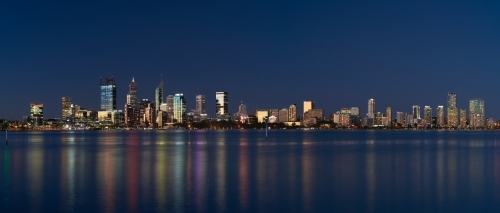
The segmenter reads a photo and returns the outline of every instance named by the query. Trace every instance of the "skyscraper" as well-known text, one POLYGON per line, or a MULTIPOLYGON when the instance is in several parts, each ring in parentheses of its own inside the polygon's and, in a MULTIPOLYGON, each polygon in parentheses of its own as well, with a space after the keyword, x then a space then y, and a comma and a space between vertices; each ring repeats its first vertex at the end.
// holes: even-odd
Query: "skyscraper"
POLYGON ((416 119, 421 119, 420 112, 420 106, 418 105, 413 105, 412 110, 413 114, 413 118, 416 119))
POLYGON ((167 107, 166 111, 167 113, 167 117, 168 123, 173 123, 174 109, 174 96, 172 95, 168 95, 166 98, 166 103, 167 107))
POLYGON ((303 113, 305 113, 310 110, 313 109, 315 109, 315 102, 311 101, 304 101, 303 106, 303 113))
POLYGON ((197 95, 196 98, 196 111, 201 114, 205 114, 206 113, 205 104, 206 103, 205 100, 205 95, 197 95))
POLYGON ((402 125, 406 124, 405 123, 405 113, 401 112, 397 112, 397 118, 396 116, 397 122, 398 123, 402 125))
POLYGON ((387 123, 384 125, 391 126, 392 126, 392 111, 391 107, 387 107, 386 110, 386 115, 387 123))
POLYGON ((216 92, 216 115, 226 115, 229 113, 228 110, 228 93, 226 92, 216 92))
POLYGON ((368 118, 374 118, 376 106, 375 108, 375 100, 373 99, 369 99, 368 102, 368 118))
POLYGON ((467 124, 467 115, 466 110, 467 109, 463 108, 461 109, 460 110, 460 124, 461 128, 465 128, 467 126, 466 122, 467 124))
POLYGON ((42 124, 43 122, 43 103, 31 103, 30 106, 30 123, 34 126, 38 126, 42 124))
POLYGON ((160 107, 163 102, 163 82, 162 80, 155 90, 155 112, 157 113, 160 109, 160 107))
POLYGON ((438 106, 437 109, 437 123, 438 127, 441 127, 445 125, 444 112, 444 107, 442 106, 438 106))
POLYGON ((278 121, 281 122, 288 122, 288 109, 286 108, 282 108, 284 109, 279 110, 278 121))
POLYGON ((104 79, 100 78, 100 96, 101 106, 100 104, 101 111, 111 111, 116 110, 116 84, 114 78, 115 77, 108 77, 104 79))
POLYGON ((447 114, 448 126, 456 127, 458 124, 458 118, 457 103, 456 105, 457 100, 456 93, 454 92, 450 92, 448 93, 447 106, 447 114))
POLYGON ((62 97, 62 113, 61 120, 65 122, 69 120, 71 117, 72 110, 71 109, 72 102, 72 98, 68 97, 62 97))
POLYGON ((288 120, 289 122, 293 122, 297 121, 297 109, 296 104, 291 104, 288 109, 288 120))
POLYGON ((470 127, 473 128, 483 128, 485 125, 485 117, 484 100, 477 98, 470 100, 469 106, 470 106, 469 112, 470 120, 470 127))
POLYGON ((432 123, 432 108, 429 106, 425 106, 424 109, 424 119, 425 125, 430 126, 432 123))
POLYGON ((134 77, 129 85, 129 91, 127 95, 127 101, 126 103, 131 105, 133 107, 138 107, 137 96, 137 82, 136 84, 134 77))
POLYGON ((178 123, 182 123, 185 121, 186 115, 186 102, 184 98, 183 94, 175 94, 173 99, 174 107, 174 113, 173 117, 174 119, 174 123, 175 121, 178 123))

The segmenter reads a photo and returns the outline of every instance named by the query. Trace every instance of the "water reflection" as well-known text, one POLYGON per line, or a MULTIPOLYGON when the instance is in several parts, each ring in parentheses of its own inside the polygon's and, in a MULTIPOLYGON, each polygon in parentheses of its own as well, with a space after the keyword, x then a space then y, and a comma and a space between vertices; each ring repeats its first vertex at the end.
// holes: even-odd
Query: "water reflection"
POLYGON ((262 137, 264 131, 129 131, 24 133, 13 134, 12 143, 0 150, 1 155, 2 197, 0 205, 9 212, 42 212, 46 211, 63 212, 81 211, 96 212, 306 212, 403 212, 408 209, 417 212, 472 212, 495 211, 500 209, 500 143, 495 132, 485 132, 481 134, 462 132, 447 133, 399 131, 392 132, 376 131, 369 132, 361 131, 271 131, 268 142, 262 137))

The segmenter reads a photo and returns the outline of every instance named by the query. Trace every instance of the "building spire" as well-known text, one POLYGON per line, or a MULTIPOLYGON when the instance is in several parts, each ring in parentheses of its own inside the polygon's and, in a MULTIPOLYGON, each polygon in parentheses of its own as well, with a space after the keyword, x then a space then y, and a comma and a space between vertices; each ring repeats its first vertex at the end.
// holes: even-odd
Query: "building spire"
POLYGON ((135 81, 133 76, 132 82, 136 82, 135 81))

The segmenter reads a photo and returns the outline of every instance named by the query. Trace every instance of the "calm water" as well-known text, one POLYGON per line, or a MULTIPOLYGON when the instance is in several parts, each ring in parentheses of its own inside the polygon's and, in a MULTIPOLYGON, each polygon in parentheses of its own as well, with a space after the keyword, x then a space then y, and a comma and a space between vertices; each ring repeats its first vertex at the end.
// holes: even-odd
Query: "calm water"
POLYGON ((0 145, 0 197, 0 212, 500 212, 500 132, 419 131, 271 131, 267 143, 264 131, 104 131, 70 132, 19 132, 10 134, 9 146, 0 145))

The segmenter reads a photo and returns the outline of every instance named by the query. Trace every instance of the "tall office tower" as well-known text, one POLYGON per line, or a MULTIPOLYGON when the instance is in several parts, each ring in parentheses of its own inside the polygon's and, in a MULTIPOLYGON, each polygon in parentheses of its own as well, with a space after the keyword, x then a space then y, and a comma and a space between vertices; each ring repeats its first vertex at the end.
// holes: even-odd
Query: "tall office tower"
POLYGON ((136 127, 140 125, 140 112, 139 103, 137 103, 137 107, 135 107, 131 104, 125 104, 124 113, 125 118, 125 123, 127 127, 136 127))
POLYGON ((360 126, 361 124, 360 110, 359 107, 351 107, 350 114, 350 121, 349 123, 356 126, 360 126))
POLYGON ((160 107, 163 102, 163 82, 162 80, 155 90, 155 112, 158 112, 160 109, 160 107))
POLYGON ((375 110, 376 109, 375 104, 375 100, 373 99, 369 99, 368 102, 368 118, 374 118, 375 110))
POLYGON ((183 94, 175 94, 174 97, 173 101, 174 103, 174 112, 173 117, 177 123, 182 123, 185 121, 186 115, 186 102, 184 98, 183 94))
POLYGON ((484 100, 477 98, 470 100, 469 107, 470 107, 469 111, 470 121, 470 127, 475 128, 481 128, 485 126, 485 117, 484 100))
POLYGON ((61 120, 64 121, 68 121, 71 117, 71 112, 72 114, 71 108, 72 102, 72 98, 68 97, 62 97, 62 113, 61 120))
POLYGON ((377 112, 376 114, 375 112, 374 119, 374 126, 381 126, 382 124, 383 113, 379 112, 377 112))
POLYGON ((228 93, 226 92, 216 92, 216 115, 229 115, 228 106, 228 93))
POLYGON ((313 109, 315 109, 315 102, 311 101, 304 101, 303 106, 303 113, 305 113, 310 110, 313 109))
POLYGON ((439 126, 443 126, 445 125, 444 112, 444 107, 442 106, 438 106, 437 109, 437 125, 439 126))
POLYGON ((43 121, 43 103, 31 103, 30 106, 30 122, 33 126, 37 126, 42 125, 43 121))
POLYGON ((206 114, 206 110, 205 105, 206 103, 205 99, 205 95, 196 95, 196 111, 201 114, 206 114))
POLYGON ((386 117, 387 121, 386 125, 388 126, 392 126, 392 111, 391 107, 387 107, 386 110, 386 117))
POLYGON ((126 103, 131 105, 133 107, 138 107, 137 96, 137 82, 136 84, 134 77, 129 85, 129 91, 127 95, 127 101, 126 103))
POLYGON ((247 112, 247 108, 245 104, 241 103, 238 108, 238 114, 241 115, 248 115, 247 112))
POLYGON ((289 122, 293 122, 297 121, 297 109, 296 104, 291 104, 288 109, 288 120, 289 122))
POLYGON ((413 128, 415 123, 414 120, 415 120, 413 116, 413 114, 407 114, 406 117, 407 117, 405 123, 406 123, 405 126, 413 128))
POLYGON ((450 126, 454 127, 458 125, 458 118, 457 101, 456 93, 454 92, 450 92, 448 93, 447 106, 447 114, 448 126, 450 126))
POLYGON ((424 109, 424 119, 425 125, 426 125, 430 126, 432 123, 432 108, 429 106, 425 106, 424 109))
POLYGON ((415 119, 421 119, 420 112, 420 107, 419 105, 415 105, 412 107, 413 117, 415 119))
POLYGON ((461 128, 465 128, 467 126, 466 122, 467 124, 467 117, 466 110, 467 109, 463 108, 461 109, 460 110, 460 124, 461 128))
POLYGON ((278 117, 278 121, 281 122, 288 122, 288 109, 286 108, 282 108, 284 109, 279 110, 278 115, 279 113, 278 117))
POLYGON ((154 112, 155 106, 154 108, 154 103, 152 103, 147 99, 143 99, 143 100, 139 102, 139 115, 140 125, 146 127, 152 127, 154 118, 154 112))
POLYGON ((166 98, 166 103, 167 107, 166 111, 167 113, 167 117, 168 123, 173 123, 174 107, 174 96, 172 95, 168 95, 166 98))
POLYGON ((100 96, 101 106, 100 104, 101 111, 111 111, 116 110, 116 84, 114 78, 115 77, 108 77, 104 79, 100 78, 100 96))
POLYGON ((396 119, 398 124, 400 124, 404 125, 405 123, 405 116, 403 112, 397 112, 396 119))

